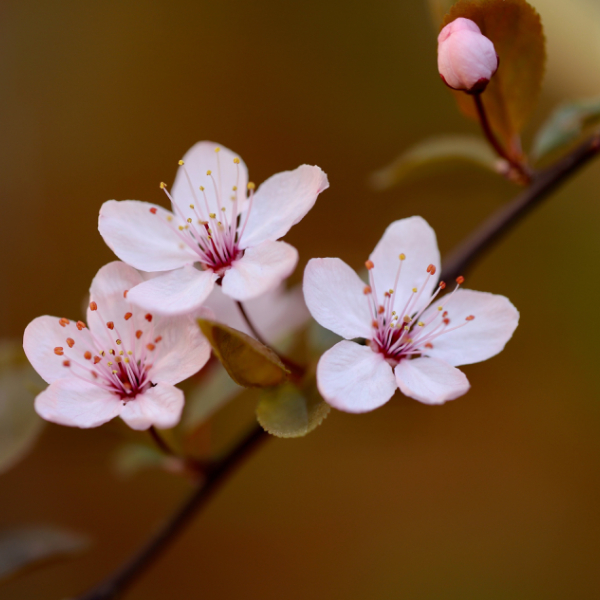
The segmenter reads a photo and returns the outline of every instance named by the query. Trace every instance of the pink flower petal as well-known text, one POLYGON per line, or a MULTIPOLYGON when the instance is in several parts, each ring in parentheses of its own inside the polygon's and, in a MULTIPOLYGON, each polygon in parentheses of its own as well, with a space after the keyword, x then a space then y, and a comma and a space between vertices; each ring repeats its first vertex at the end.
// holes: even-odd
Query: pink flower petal
POLYGON ((152 426, 162 429, 174 427, 179 422, 184 404, 184 395, 182 391, 171 385, 160 383, 147 390, 128 402, 121 412, 121 418, 134 430, 145 430, 152 426))
POLYGON ((353 342, 341 341, 322 355, 317 367, 317 382, 318 388, 323 397, 330 405, 339 410, 352 413, 361 413, 373 410, 385 404, 393 395, 397 387, 391 366, 383 359, 382 355, 374 353, 369 347, 359 345, 353 342))
POLYGON ((391 223, 369 258, 374 264, 373 274, 375 281, 378 298, 383 298, 384 292, 393 289, 398 269, 400 265, 399 254, 404 254, 406 258, 402 263, 402 269, 398 285, 393 296, 393 309, 401 313, 410 297, 414 295, 413 288, 421 290, 427 279, 427 268, 431 263, 435 268, 437 273, 430 277, 426 287, 422 292, 417 303, 411 308, 413 313, 426 305, 439 278, 440 258, 435 233, 425 220, 418 216, 414 216, 391 223))
POLYGON ((43 316, 35 319, 26 327, 24 334, 23 346, 26 355, 34 368, 45 381, 50 383, 70 376, 68 370, 62 363, 76 353, 82 359, 84 352, 88 350, 94 351, 94 345, 88 328, 79 329, 75 321, 49 316, 43 316))
POLYGON ((246 228, 241 239, 240 245, 241 249, 256 245, 267 240, 275 241, 284 236, 292 226, 298 223, 314 205, 319 194, 329 187, 327 176, 319 167, 303 165, 294 170, 278 173, 265 181, 258 189, 255 195, 246 228))
POLYGON ((151 379, 154 383, 160 382, 168 384, 176 384, 192 376, 204 366, 210 357, 211 347, 194 320, 188 316, 176 316, 164 318, 156 318, 155 337, 161 341, 155 343, 156 360, 154 362, 150 373, 151 379))
POLYGON ((157 314, 169 315, 188 314, 198 309, 211 292, 217 277, 212 271, 199 271, 189 264, 181 268, 173 270, 152 279, 145 281, 129 291, 127 297, 129 301, 157 314))
POLYGON ((276 287, 293 272, 298 260, 298 253, 296 249, 285 242, 266 241, 256 246, 246 249, 242 258, 233 262, 231 268, 226 271, 223 278, 222 287, 224 293, 237 300, 244 301, 258 296, 276 287))
POLYGON ((46 420, 62 425, 84 428, 97 427, 109 421, 121 413, 124 405, 117 395, 106 391, 93 384, 82 381, 74 377, 56 380, 43 392, 36 397, 35 408, 38 414, 46 420))
POLYGON ((373 318, 369 306, 369 298, 364 293, 365 284, 348 265, 338 258, 310 259, 305 269, 303 287, 306 304, 313 317, 322 326, 347 339, 352 339, 358 337, 370 338, 372 333, 371 322, 373 318))
MULTIPOLYGON (((213 179, 207 175, 207 171, 211 171, 216 183, 221 189, 221 206, 225 206, 228 214, 231 210, 232 203, 230 199, 234 193, 231 187, 236 186, 239 205, 241 208, 245 201, 247 191, 248 175, 246 166, 239 156, 230 150, 216 143, 208 141, 200 141, 190 148, 183 157, 184 165, 178 168, 174 183, 171 192, 173 199, 183 209, 187 209, 191 203, 199 208, 202 214, 206 212, 203 196, 198 189, 203 185, 210 211, 220 215, 213 179), (233 162, 236 157, 240 160, 238 166, 233 162), (191 182, 191 187, 186 175, 186 170, 191 182), (220 148, 219 153, 215 152, 216 147, 220 148)), ((204 215, 206 220, 209 215, 204 215)))
MULTIPOLYGON (((460 328, 441 335, 432 341, 433 348, 426 351, 428 355, 444 361, 453 366, 476 363, 487 359, 499 353, 512 336, 518 324, 520 314, 510 301, 504 296, 464 289, 458 289, 445 307, 448 312, 449 323, 448 328, 462 325, 467 317, 474 316, 474 320, 469 321, 460 328)), ((437 314, 437 305, 432 305, 420 319, 426 322, 437 314)), ((423 336, 440 322, 437 319, 423 329, 423 336)))
POLYGON ((198 256, 189 246, 185 245, 174 230, 181 224, 177 217, 172 217, 171 213, 158 206, 143 202, 129 200, 120 202, 114 201, 105 202, 101 208, 99 219, 99 230, 106 243, 120 259, 138 269, 152 272, 178 268, 197 260, 198 256), (172 227, 166 222, 169 215, 173 218, 172 227))
POLYGON ((452 366, 440 360, 433 358, 422 357, 410 360, 404 359, 394 368, 395 376, 398 386, 403 394, 426 404, 442 404, 447 401, 460 397, 468 391, 470 385, 464 373, 452 366))

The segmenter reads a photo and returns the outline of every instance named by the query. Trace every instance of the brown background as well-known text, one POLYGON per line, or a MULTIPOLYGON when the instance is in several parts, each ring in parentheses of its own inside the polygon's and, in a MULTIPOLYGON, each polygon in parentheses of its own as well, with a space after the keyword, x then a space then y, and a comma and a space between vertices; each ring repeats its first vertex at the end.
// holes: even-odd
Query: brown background
MULTIPOLYGON (((477 130, 461 118, 435 69, 435 29, 421 0, 374 0, 368 3, 330 0, 115 1, 106 2, 7 0, 0 5, 0 203, 0 239, 4 281, 0 304, 0 335, 18 337, 29 320, 41 314, 77 317, 92 275, 113 256, 95 229, 102 201, 131 198, 163 202, 157 183, 172 180, 178 159, 197 139, 212 139, 241 153, 255 182, 305 162, 321 165, 332 184, 308 216, 285 238, 300 249, 302 263, 293 278, 299 282, 305 261, 315 256, 339 256, 358 268, 391 220, 420 213, 434 226, 444 252, 516 192, 510 184, 469 168, 412 182, 380 195, 367 189, 367 174, 425 135, 477 130)), ((600 423, 598 369, 599 167, 596 163, 567 185, 480 262, 467 281, 470 287, 507 295, 521 311, 521 325, 504 353, 485 363, 464 368, 474 386, 467 396, 441 407, 428 407, 399 396, 379 411, 360 417, 333 412, 322 427, 304 440, 272 440, 232 480, 182 538, 129 594, 131 600, 168 598, 484 600, 598 597, 600 544, 600 423)), ((81 558, 39 570, 0 586, 0 599, 63 599, 89 586, 119 564, 188 492, 188 483, 163 473, 145 473, 125 481, 114 476, 110 458, 125 432, 117 423, 88 432, 49 425, 33 454, 0 480, 0 525, 54 522, 90 534, 96 545, 81 558)), ((557 101, 599 92, 597 36, 587 35, 599 16, 597 3, 534 1, 549 28, 549 81, 527 139, 557 101)), ((219 422, 237 418, 230 407, 219 422)), ((238 409, 251 414, 250 402, 238 409)))

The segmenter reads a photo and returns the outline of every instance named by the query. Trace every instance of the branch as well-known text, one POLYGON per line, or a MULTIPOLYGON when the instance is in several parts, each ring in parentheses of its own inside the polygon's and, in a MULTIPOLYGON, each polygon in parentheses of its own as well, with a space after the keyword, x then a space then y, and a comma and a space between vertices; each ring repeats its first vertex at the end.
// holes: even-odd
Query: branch
MULTIPOLYGON (((123 566, 97 586, 72 600, 111 600, 130 586, 176 538, 195 515, 212 497, 224 482, 269 435, 257 424, 227 455, 208 468, 204 482, 199 484, 189 497, 146 545, 123 566)), ((462 274, 474 260, 478 258, 504 234, 552 191, 565 181, 569 176, 581 168, 600 151, 600 134, 595 134, 554 165, 539 173, 534 179, 530 187, 490 217, 453 251, 445 262, 442 271, 445 279, 449 281, 462 274)))
POLYGON ((600 152, 600 132, 589 138, 571 152, 556 163, 537 174, 528 188, 493 214, 451 252, 444 262, 442 268, 442 277, 449 282, 463 274, 473 261, 485 252, 527 214, 553 191, 566 181, 568 177, 581 168, 591 159, 600 152))
POLYGON ((240 442, 225 456, 211 467, 204 481, 200 483, 187 500, 182 504, 162 527, 128 562, 102 582, 90 590, 72 599, 74 600, 107 600, 115 598, 131 585, 141 573, 149 567, 168 546, 172 543, 198 511, 208 502, 227 478, 268 436, 257 423, 240 442))

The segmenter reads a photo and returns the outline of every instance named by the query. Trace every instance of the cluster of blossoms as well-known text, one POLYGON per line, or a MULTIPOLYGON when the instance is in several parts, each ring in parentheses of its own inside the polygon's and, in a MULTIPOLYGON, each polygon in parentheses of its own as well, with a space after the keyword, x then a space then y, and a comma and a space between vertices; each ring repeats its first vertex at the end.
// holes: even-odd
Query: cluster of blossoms
MULTIPOLYGON (((298 251, 280 239, 307 214, 329 183, 320 167, 306 165, 274 175, 256 189, 241 158, 229 150, 210 142, 199 142, 182 159, 171 191, 161 182, 172 208, 136 201, 108 201, 100 209, 99 232, 120 260, 102 267, 92 282, 86 322, 47 316, 32 320, 24 334, 24 349, 32 365, 50 386, 36 398, 36 411, 47 420, 68 426, 96 427, 119 415, 132 429, 168 428, 178 424, 184 404, 183 392, 174 386, 200 370, 210 358, 210 347, 194 320, 201 313, 243 330, 243 301, 275 335, 300 327, 310 313, 319 324, 345 338, 322 355, 317 366, 317 386, 325 401, 347 412, 365 412, 385 404, 399 388, 404 395, 433 405, 457 398, 469 389, 468 379, 455 367, 484 360, 500 352, 518 325, 518 312, 505 297, 462 289, 462 277, 445 294, 446 283, 436 281, 441 263, 434 232, 420 216, 391 223, 367 262, 368 284, 339 258, 310 259, 303 282, 304 305, 299 290, 285 297, 282 284, 298 264, 298 251)), ((499 65, 493 45, 472 21, 458 18, 440 32, 438 62, 441 76, 448 85, 474 94, 483 90, 499 65)))

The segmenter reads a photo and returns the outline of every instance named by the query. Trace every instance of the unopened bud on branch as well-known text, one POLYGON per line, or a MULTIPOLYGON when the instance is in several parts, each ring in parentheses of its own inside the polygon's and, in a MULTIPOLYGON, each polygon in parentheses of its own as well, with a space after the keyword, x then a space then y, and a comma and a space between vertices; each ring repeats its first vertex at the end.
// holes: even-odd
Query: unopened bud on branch
POLYGON ((438 70, 443 81, 451 88, 469 93, 479 93, 483 91, 498 68, 498 58, 493 43, 483 35, 477 24, 466 18, 457 18, 442 29, 438 37, 438 70))

